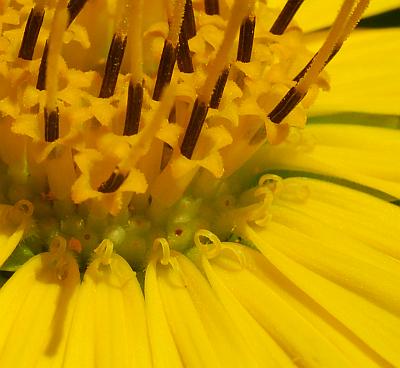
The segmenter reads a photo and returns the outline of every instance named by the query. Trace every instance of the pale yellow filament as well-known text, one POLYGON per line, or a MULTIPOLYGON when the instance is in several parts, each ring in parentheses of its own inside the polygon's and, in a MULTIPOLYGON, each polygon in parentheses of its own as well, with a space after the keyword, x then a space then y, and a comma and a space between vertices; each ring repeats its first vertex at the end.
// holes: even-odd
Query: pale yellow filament
POLYGON ((34 8, 38 10, 42 10, 44 9, 47 2, 47 0, 38 0, 38 2, 37 0, 34 8))
POLYGON ((306 74, 299 82, 297 86, 297 89, 300 93, 305 94, 309 88, 311 84, 315 82, 315 81, 326 64, 326 62, 336 46, 342 38, 344 31, 350 27, 350 18, 355 25, 359 19, 352 18, 352 11, 357 1, 355 0, 345 0, 324 43, 317 54, 306 74))
POLYGON ((338 42, 339 45, 343 44, 343 43, 348 37, 355 27, 361 18, 366 9, 369 5, 370 1, 368 0, 360 0, 350 17, 338 42))
POLYGON ((134 5, 131 3, 135 3, 135 1, 125 0, 121 0, 117 1, 117 9, 115 19, 115 29, 114 33, 122 35, 127 35, 129 26, 128 25, 128 20, 129 16, 128 15, 132 13, 131 5, 134 5))
POLYGON ((223 40, 217 52, 215 59, 207 65, 207 78, 199 93, 199 100, 205 103, 208 103, 218 78, 223 70, 227 65, 229 61, 229 56, 237 34, 243 20, 247 16, 249 9, 249 0, 235 0, 227 26, 225 30, 223 40))
POLYGON ((143 12, 143 0, 131 0, 131 7, 129 21, 128 37, 128 41, 131 45, 130 50, 130 56, 131 78, 132 84, 134 85, 142 82, 143 74, 143 45, 142 34, 143 12))
POLYGON ((46 79, 46 83, 47 97, 46 106, 49 112, 55 110, 57 106, 58 77, 59 69, 59 60, 62 48, 63 39, 63 35, 66 28, 69 16, 67 8, 67 0, 60 0, 57 5, 52 22, 49 39, 49 48, 47 60, 46 79))
POLYGON ((169 30, 168 39, 172 44, 175 48, 177 46, 179 39, 179 35, 181 27, 183 20, 185 5, 185 0, 175 0, 174 8, 172 17, 169 30))

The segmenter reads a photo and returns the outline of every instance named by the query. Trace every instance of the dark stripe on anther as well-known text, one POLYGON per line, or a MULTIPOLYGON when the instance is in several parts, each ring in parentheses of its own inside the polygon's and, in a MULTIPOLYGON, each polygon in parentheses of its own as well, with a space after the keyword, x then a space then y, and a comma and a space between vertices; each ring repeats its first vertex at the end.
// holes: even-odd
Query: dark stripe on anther
POLYGON ((288 0, 285 5, 285 6, 274 23, 270 30, 271 34, 279 35, 283 34, 289 24, 300 7, 304 0, 288 0))
POLYGON ((194 150, 202 128, 207 115, 208 109, 207 104, 196 99, 193 108, 188 126, 181 146, 181 151, 182 155, 189 159, 191 158, 194 150))
POLYGON ((254 17, 250 17, 248 16, 242 23, 240 30, 239 41, 237 56, 238 61, 246 63, 250 62, 251 58, 253 45, 255 26, 256 21, 254 17))
POLYGON ((124 175, 119 172, 117 168, 110 176, 107 180, 100 185, 97 190, 102 193, 112 193, 119 189, 119 188, 123 183, 128 175, 124 175))
POLYGON ((155 86, 153 93, 153 100, 158 101, 160 100, 162 92, 165 86, 169 84, 171 80, 174 67, 176 60, 176 50, 171 41, 165 40, 160 62, 158 69, 156 81, 155 86))
POLYGON ((162 171, 167 165, 172 157, 173 149, 168 143, 164 143, 163 148, 162 157, 161 155, 160 171, 162 171))
POLYGON ((249 145, 256 145, 260 143, 266 139, 267 135, 266 129, 265 125, 264 125, 260 127, 250 140, 249 145))
POLYGON ((229 74, 230 67, 226 67, 222 72, 218 79, 214 88, 213 93, 211 97, 209 106, 212 108, 217 109, 219 106, 223 93, 229 74))
POLYGON ((205 12, 209 15, 218 15, 219 13, 219 0, 204 0, 205 12))
POLYGON ((304 95, 297 90, 296 87, 292 87, 287 93, 284 97, 271 112, 268 116, 273 123, 278 124, 296 107, 299 102, 303 99, 304 95))
POLYGON ((39 90, 44 90, 45 88, 45 82, 47 65, 48 45, 48 41, 46 41, 43 52, 41 62, 39 67, 38 78, 36 88, 39 90))
MULTIPOLYGON (((299 82, 301 78, 303 78, 306 73, 310 67, 317 55, 317 53, 316 53, 307 64, 298 74, 292 81, 299 82)), ((341 45, 335 47, 332 52, 329 56, 324 65, 324 67, 331 61, 338 52, 340 49, 341 45)))
POLYGON ((27 22, 18 56, 23 59, 28 60, 32 60, 34 49, 36 45, 39 33, 42 25, 45 12, 44 9, 37 9, 33 8, 30 13, 27 22))
POLYGON ((123 135, 129 136, 138 133, 143 99, 143 85, 140 83, 136 83, 133 87, 133 83, 129 83, 128 96, 126 115, 124 130, 123 135))
POLYGON ((178 67, 181 72, 188 73, 193 73, 194 71, 192 60, 189 47, 188 42, 184 28, 182 28, 180 33, 179 36, 179 43, 177 49, 177 61, 178 67))
POLYGON ((182 27, 185 31, 187 36, 187 40, 193 38, 196 34, 196 26, 194 14, 193 9, 192 0, 186 0, 184 14, 184 18, 183 22, 182 27))
POLYGON ((105 71, 99 96, 101 98, 107 98, 113 95, 114 93, 120 69, 122 62, 127 41, 127 36, 115 33, 112 40, 110 47, 106 64, 105 71))
POLYGON ((67 8, 69 12, 69 19, 68 26, 72 23, 83 8, 87 1, 88 0, 70 0, 67 6, 67 8))
POLYGON ((52 142, 58 139, 59 137, 59 113, 58 108, 52 111, 48 112, 46 108, 44 109, 45 125, 45 141, 48 142, 52 142))
MULTIPOLYGON (((41 62, 39 67, 38 78, 36 88, 39 90, 43 90, 46 88, 45 86, 46 72, 47 66, 48 44, 47 40, 42 55, 41 62)), ((69 12, 69 19, 67 27, 72 23, 79 13, 83 8, 87 1, 88 0, 72 0, 68 3, 67 8, 69 12)))

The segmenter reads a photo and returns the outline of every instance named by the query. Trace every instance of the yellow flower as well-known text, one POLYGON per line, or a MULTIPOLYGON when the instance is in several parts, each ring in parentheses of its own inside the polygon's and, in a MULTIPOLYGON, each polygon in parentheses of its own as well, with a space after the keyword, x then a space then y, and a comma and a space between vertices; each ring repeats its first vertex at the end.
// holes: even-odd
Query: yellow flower
POLYGON ((400 142, 398 102, 399 28, 358 30, 346 41, 362 16, 377 14, 398 7, 398 0, 374 1, 360 0, 331 1, 197 0, 154 1, 108 0, 4 0, 0 5, 0 359, 0 367, 333 367, 400 367, 400 208, 389 202, 400 199, 400 142))

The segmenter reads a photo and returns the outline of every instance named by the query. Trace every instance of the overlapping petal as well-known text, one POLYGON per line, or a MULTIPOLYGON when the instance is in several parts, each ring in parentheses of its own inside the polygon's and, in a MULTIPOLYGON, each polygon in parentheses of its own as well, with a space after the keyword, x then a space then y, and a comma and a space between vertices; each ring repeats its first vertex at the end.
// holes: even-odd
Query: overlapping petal
MULTIPOLYGON (((327 68, 328 73, 332 76, 331 87, 329 91, 320 93, 316 102, 310 109, 310 115, 321 115, 342 112, 362 112, 375 114, 400 115, 400 90, 398 82, 398 67, 400 63, 400 43, 395 41, 400 37, 400 28, 389 28, 386 29, 361 30, 354 32, 346 42, 341 50, 327 68)), ((314 37, 309 46, 313 49, 318 49, 318 37, 314 37)), ((325 38, 327 34, 321 34, 321 39, 325 38)))
POLYGON ((298 170, 326 175, 344 179, 387 193, 396 198, 400 198, 400 168, 395 159, 400 152, 400 130, 362 126, 356 126, 345 124, 310 124, 303 132, 294 130, 285 143, 278 146, 263 146, 248 166, 251 172, 273 169, 298 170))
MULTIPOLYGON (((343 1, 339 0, 319 1, 321 0, 306 0, 298 12, 295 19, 306 33, 327 27, 331 25, 343 1)), ((382 13, 390 10, 397 9, 400 3, 396 0, 372 0, 364 15, 366 17, 382 13)), ((277 7, 282 8, 286 1, 284 0, 271 0, 269 4, 277 7)))

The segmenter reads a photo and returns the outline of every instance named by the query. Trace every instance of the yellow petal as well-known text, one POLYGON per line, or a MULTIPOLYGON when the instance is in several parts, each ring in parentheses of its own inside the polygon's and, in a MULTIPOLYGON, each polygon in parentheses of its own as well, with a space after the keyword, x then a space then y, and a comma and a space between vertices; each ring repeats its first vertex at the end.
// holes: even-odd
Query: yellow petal
POLYGON ((264 146, 259 151, 251 164, 252 170, 280 169, 305 171, 342 178, 384 192, 396 198, 400 198, 400 167, 395 159, 400 153, 400 130, 373 127, 332 124, 311 124, 303 131, 293 131, 285 143, 278 146, 264 146))
MULTIPOLYGON (((327 27, 331 25, 334 19, 337 14, 341 4, 343 3, 343 0, 331 0, 327 1, 313 0, 306 0, 302 5, 295 18, 304 31, 308 32, 327 27)), ((364 14, 364 17, 378 14, 390 10, 398 8, 399 4, 398 0, 385 0, 383 1, 376 0, 372 1, 364 14)), ((286 1, 282 0, 272 0, 267 3, 271 6, 282 8, 286 1)))
POLYGON ((259 325, 257 321, 240 303, 218 275, 205 257, 202 262, 204 270, 211 285, 217 296, 234 322, 238 331, 246 341, 251 342, 248 346, 248 348, 257 361, 260 367, 268 364, 268 367, 296 367, 286 353, 270 335, 259 325))
MULTIPOLYGON (((299 289, 266 260, 260 253, 246 247, 231 243, 224 243, 224 246, 234 252, 241 252, 243 261, 239 264, 235 259, 228 257, 227 253, 221 253, 218 257, 207 263, 209 267, 205 267, 208 276, 212 273, 212 279, 217 280, 224 288, 232 290, 230 294, 234 296, 234 302, 245 307, 250 307, 247 303, 239 304, 240 294, 234 291, 237 279, 240 279, 243 271, 249 272, 267 288, 286 304, 295 310, 301 317, 305 319, 337 348, 351 363, 351 367, 382 367, 381 361, 375 362, 373 354, 367 349, 353 336, 351 332, 347 331, 327 312, 299 289)), ((309 367, 302 356, 297 355, 293 362, 309 367)), ((297 335, 297 324, 293 326, 294 335, 297 335)), ((285 330, 278 327, 278 333, 283 334, 285 330)), ((279 366, 285 367, 291 365, 285 364, 283 360, 279 366)), ((272 318, 282 318, 281 314, 272 316, 272 318)), ((218 292, 214 287, 214 282, 212 282, 213 288, 218 292)), ((293 355, 289 350, 288 355, 293 355)))
MULTIPOLYGON (((336 243, 340 243, 340 248, 345 248, 350 239, 352 245, 350 250, 359 256, 364 252, 369 251, 365 258, 372 261, 380 253, 372 252, 368 247, 373 248, 391 257, 380 261, 381 267, 388 266, 392 256, 400 261, 400 208, 364 193, 327 182, 305 178, 291 178, 284 180, 284 185, 292 192, 301 187, 307 192, 306 196, 302 201, 290 200, 283 191, 279 199, 274 202, 279 206, 276 211, 281 213, 282 217, 277 213, 273 219, 288 219, 290 209, 302 214, 301 218, 303 222, 309 222, 318 223, 318 226, 306 227, 306 232, 315 238, 314 231, 322 226, 326 228, 326 234, 319 232, 317 236, 327 241, 335 240, 336 243), (366 244, 359 247, 359 243, 366 244), (332 231, 337 232, 332 236, 332 231)), ((300 229, 300 223, 295 227, 300 229)))
POLYGON ((13 206, 7 205, 0 205, 0 268, 8 258, 10 256, 21 240, 25 230, 28 227, 33 210, 33 206, 29 201, 21 200, 13 206))
POLYGON ((77 263, 70 255, 64 255, 59 263, 52 253, 45 253, 34 257, 18 270, 0 290, 0 367, 61 367, 66 338, 70 327, 72 313, 75 303, 77 289, 80 281, 77 263))
POLYGON ((160 263, 156 268, 156 277, 160 298, 169 327, 184 365, 190 367, 256 366, 256 360, 250 353, 245 341, 237 332, 235 326, 218 301, 204 278, 199 271, 188 259, 181 255, 175 253, 171 262, 175 262, 173 267, 169 265, 165 266, 160 263))
POLYGON ((79 293, 77 303, 67 344, 64 362, 65 367, 114 367, 150 366, 150 355, 147 334, 146 319, 144 309, 144 299, 135 274, 125 260, 121 257, 112 253, 112 246, 110 241, 105 240, 97 249, 97 255, 86 271, 79 293))
POLYGON ((179 354, 166 318, 165 311, 162 303, 157 281, 156 268, 156 260, 150 261, 146 270, 145 291, 146 311, 148 322, 149 335, 153 361, 154 368, 163 367, 183 367, 179 354))
MULTIPOLYGON (((330 90, 326 92, 321 92, 310 111, 310 115, 319 115, 340 112, 359 112, 394 115, 400 115, 400 95, 398 67, 400 63, 400 43, 393 41, 400 38, 400 28, 394 28, 385 29, 365 30, 354 32, 346 42, 341 50, 326 69, 331 77, 330 90)), ((310 46, 315 48, 314 44, 310 46)))
POLYGON ((253 267, 229 267, 229 259, 217 258, 210 262, 214 271, 217 276, 254 318, 277 342, 296 365, 308 367, 351 367, 350 363, 340 351, 293 307, 281 297, 253 272, 253 267))
MULTIPOLYGON (((400 363, 400 357, 398 346, 400 339, 400 319, 388 311, 359 295, 313 272, 294 261, 282 253, 266 238, 265 234, 261 235, 247 227, 246 235, 261 251, 272 264, 304 293, 310 297, 338 321, 366 345, 372 355, 378 355, 377 360, 384 360, 397 367, 400 363)), ((369 289, 368 279, 363 285, 365 290, 369 289)), ((298 254, 302 252, 301 246, 297 248, 298 254)), ((379 281, 385 286, 385 278, 379 281)), ((290 239, 295 243, 295 239, 290 239)))

